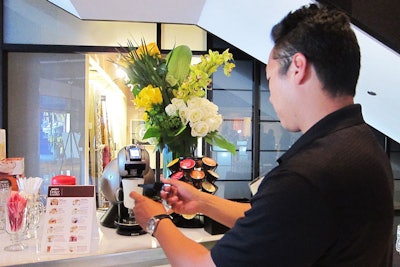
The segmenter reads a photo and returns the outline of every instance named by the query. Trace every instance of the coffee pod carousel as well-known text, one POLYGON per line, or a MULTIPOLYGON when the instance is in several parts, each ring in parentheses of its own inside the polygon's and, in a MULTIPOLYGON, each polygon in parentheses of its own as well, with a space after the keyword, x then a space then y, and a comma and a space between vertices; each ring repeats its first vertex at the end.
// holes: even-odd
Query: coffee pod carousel
MULTIPOLYGON (((215 183, 219 176, 215 171, 218 165, 216 161, 209 157, 187 157, 185 158, 176 158, 167 164, 168 169, 171 171, 170 179, 179 180, 191 184, 197 189, 214 195, 218 188, 215 183)), ((174 224, 179 227, 186 228, 200 228, 204 227, 204 216, 201 214, 181 214, 173 213, 172 216, 174 224)))

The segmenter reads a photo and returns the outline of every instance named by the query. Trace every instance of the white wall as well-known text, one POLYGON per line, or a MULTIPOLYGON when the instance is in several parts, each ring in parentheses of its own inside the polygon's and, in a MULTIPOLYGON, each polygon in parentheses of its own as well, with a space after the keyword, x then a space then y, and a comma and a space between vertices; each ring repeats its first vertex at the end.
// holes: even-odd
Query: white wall
POLYGON ((270 36, 270 29, 291 11, 296 9, 305 4, 312 2, 308 0, 292 1, 294 0, 280 0, 279 2, 252 0, 242 1, 244 0, 206 0, 200 19, 199 17, 198 25, 222 39, 235 46, 262 62, 267 63, 269 53, 273 46, 270 36))
POLYGON ((115 47, 119 44, 126 44, 127 38, 134 38, 138 40, 143 38, 150 42, 156 40, 156 23, 141 23, 114 21, 97 21, 81 20, 45 0, 35 0, 31 1, 23 0, 4 0, 4 42, 16 44, 38 44, 61 45, 103 46, 111 46, 115 47))
POLYGON ((400 56, 392 50, 387 47, 358 28, 354 27, 359 41, 361 52, 361 68, 355 101, 362 104, 363 108, 363 113, 366 121, 372 126, 398 142, 400 142, 400 56), (375 96, 367 93, 369 91, 376 93, 375 96))
MULTIPOLYGON (((82 18, 99 19, 105 16, 107 20, 117 20, 98 23, 91 21, 81 21, 53 5, 44 13, 39 15, 38 10, 30 7, 44 1, 5 0, 5 43, 31 43, 69 44, 79 42, 83 44, 114 45, 116 40, 125 41, 127 36, 133 32, 137 33, 141 30, 134 30, 130 23, 126 24, 118 20, 123 20, 173 23, 195 23, 200 27, 237 47, 265 64, 272 46, 269 35, 271 27, 290 11, 313 1, 301 0, 302 1, 284 0, 274 3, 270 1, 248 0, 206 0, 182 4, 181 0, 152 0, 150 5, 142 5, 140 0, 117 0, 111 1, 101 0, 98 5, 94 6, 86 0, 75 0, 74 12, 82 18), (160 12, 169 14, 164 16, 154 11, 154 7, 160 7, 166 4, 177 7, 173 9, 165 9, 160 12), (121 7, 131 10, 132 6, 140 7, 140 14, 131 11, 122 13, 121 7), (47 24, 53 28, 47 33, 47 24), (83 28, 76 32, 78 26, 83 28), (107 34, 103 34, 103 30, 107 30, 107 34), (104 8, 107 14, 103 14, 104 8), (27 24, 30 28, 26 29, 27 24)), ((361 31, 354 26, 359 39, 362 55, 362 66, 357 91, 356 101, 362 104, 366 120, 369 124, 398 142, 400 141, 399 96, 400 76, 398 72, 400 68, 400 59, 399 55, 361 31), (366 91, 374 91, 377 96, 370 96, 366 91)), ((153 26, 141 23, 140 27, 148 27, 149 32, 142 35, 148 40, 155 39, 153 26)), ((72 1, 61 1, 66 4, 72 1)))

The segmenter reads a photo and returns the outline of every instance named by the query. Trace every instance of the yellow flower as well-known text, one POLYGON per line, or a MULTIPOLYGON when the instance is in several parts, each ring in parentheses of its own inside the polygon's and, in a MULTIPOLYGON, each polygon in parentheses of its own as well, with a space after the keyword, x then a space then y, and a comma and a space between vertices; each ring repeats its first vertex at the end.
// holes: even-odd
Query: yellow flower
POLYGON ((143 113, 143 117, 142 117, 144 121, 148 121, 149 119, 149 117, 147 113, 145 113, 147 112, 143 113))
POLYGON ((152 57, 156 56, 161 57, 161 54, 157 45, 155 45, 157 44, 153 42, 143 46, 143 45, 138 47, 136 51, 136 52, 140 59, 142 56, 143 55, 147 54, 152 57))
POLYGON ((167 144, 170 150, 182 155, 186 154, 185 147, 189 144, 197 144, 197 137, 206 136, 205 141, 212 145, 228 150, 234 154, 236 150, 236 146, 229 142, 217 132, 223 121, 222 115, 218 113, 218 107, 205 98, 207 90, 211 90, 212 75, 222 65, 225 75, 229 76, 234 66, 232 55, 227 48, 221 55, 219 52, 210 50, 207 55, 201 55, 199 64, 191 65, 192 52, 188 46, 182 45, 173 48, 166 57, 162 56, 160 51, 155 42, 147 44, 143 39, 139 46, 128 39, 128 49, 121 48, 121 64, 127 72, 127 83, 131 88, 134 98, 134 106, 143 113, 144 127, 142 131, 142 138, 146 137, 146 141, 151 143, 149 139, 154 139, 154 143, 160 152, 167 144), (184 148, 180 143, 186 143, 184 148))
POLYGON ((161 92, 160 88, 156 87, 151 86, 153 85, 148 85, 148 86, 142 89, 134 100, 134 102, 137 106, 138 107, 142 107, 146 109, 146 110, 150 110, 153 106, 154 105, 158 104, 162 104, 163 101, 161 92))
POLYGON ((224 66, 224 74, 229 77, 232 71, 232 70, 235 66, 235 64, 233 63, 226 63, 224 66))

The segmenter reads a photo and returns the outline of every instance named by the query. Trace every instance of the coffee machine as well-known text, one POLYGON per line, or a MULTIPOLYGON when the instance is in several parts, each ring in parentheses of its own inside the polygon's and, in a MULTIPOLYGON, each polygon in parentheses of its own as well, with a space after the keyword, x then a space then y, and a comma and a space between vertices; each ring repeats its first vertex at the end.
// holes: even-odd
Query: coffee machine
POLYGON ((129 145, 120 150, 116 159, 114 159, 105 167, 100 184, 101 189, 104 195, 111 204, 111 206, 103 216, 100 221, 103 226, 111 228, 116 228, 118 234, 132 236, 144 234, 145 232, 137 223, 132 209, 127 208, 124 204, 124 199, 130 196, 124 195, 123 184, 123 180, 135 178, 142 179, 142 184, 138 186, 143 186, 145 180, 150 180, 154 179, 154 175, 149 166, 149 155, 147 151, 139 145, 129 145))

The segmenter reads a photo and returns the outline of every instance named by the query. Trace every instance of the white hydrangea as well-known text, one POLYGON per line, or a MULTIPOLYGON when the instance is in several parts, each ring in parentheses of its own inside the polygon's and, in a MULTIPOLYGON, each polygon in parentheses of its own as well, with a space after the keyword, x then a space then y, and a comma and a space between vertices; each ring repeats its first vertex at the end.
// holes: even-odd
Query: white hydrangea
POLYGON ((178 116, 179 110, 184 109, 187 107, 183 99, 173 98, 171 101, 171 102, 172 103, 165 107, 165 110, 168 116, 178 116))
POLYGON ((218 112, 218 106, 215 104, 209 101, 208 100, 209 105, 207 107, 208 112, 212 114, 217 114, 218 112))
POLYGON ((177 116, 178 114, 178 110, 176 106, 172 104, 169 104, 169 105, 165 107, 165 112, 166 112, 168 116, 172 117, 173 116, 177 116))
POLYGON ((187 115, 187 120, 191 123, 195 123, 199 121, 203 120, 203 115, 204 113, 201 107, 191 107, 193 108, 188 107, 187 110, 186 117, 187 115))
POLYGON ((186 103, 181 99, 175 98, 171 100, 171 104, 166 107, 166 113, 170 116, 176 116, 177 113, 180 118, 183 124, 185 125, 189 124, 191 128, 191 135, 197 137, 204 137, 209 133, 218 130, 221 125, 223 121, 222 116, 218 112, 218 106, 208 100, 207 98, 193 96, 188 99, 186 103))
POLYGON ((204 106, 204 100, 207 100, 209 102, 208 100, 204 98, 196 97, 193 96, 191 97, 187 100, 187 107, 190 108, 194 108, 204 106))
POLYGON ((191 135, 195 137, 202 137, 206 136, 209 132, 209 128, 208 124, 204 121, 198 121, 198 122, 191 124, 191 135))
POLYGON ((215 115, 207 118, 206 121, 209 126, 210 130, 210 132, 215 131, 219 129, 223 121, 222 115, 218 114, 215 115))
POLYGON ((186 108, 186 105, 183 99, 173 98, 171 101, 171 102, 178 110, 182 108, 186 108))
POLYGON ((186 108, 179 109, 178 113, 180 118, 181 118, 182 124, 185 125, 189 122, 187 118, 187 114, 188 108, 184 107, 186 108))

